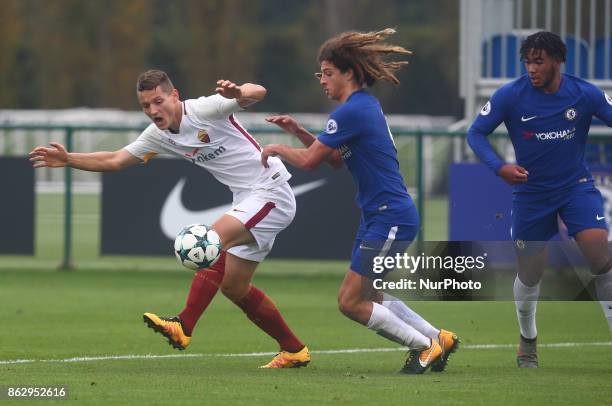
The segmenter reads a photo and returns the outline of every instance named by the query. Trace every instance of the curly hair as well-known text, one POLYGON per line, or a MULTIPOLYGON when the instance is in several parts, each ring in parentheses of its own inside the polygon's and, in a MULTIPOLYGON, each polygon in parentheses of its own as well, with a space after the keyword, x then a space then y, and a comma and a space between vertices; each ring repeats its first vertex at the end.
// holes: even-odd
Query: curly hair
POLYGON ((396 29, 388 28, 383 30, 374 32, 359 32, 353 31, 345 32, 324 42, 319 49, 318 62, 329 61, 342 72, 352 69, 359 85, 371 86, 379 80, 385 80, 396 85, 400 83, 394 73, 403 66, 408 64, 408 61, 384 61, 383 56, 410 55, 412 52, 400 46, 380 42, 395 33, 396 29))
POLYGON ((521 59, 525 60, 531 51, 545 51, 547 55, 548 55, 560 62, 565 62, 566 60, 567 49, 565 44, 557 34, 546 31, 539 31, 525 38, 521 45, 520 52, 521 59))

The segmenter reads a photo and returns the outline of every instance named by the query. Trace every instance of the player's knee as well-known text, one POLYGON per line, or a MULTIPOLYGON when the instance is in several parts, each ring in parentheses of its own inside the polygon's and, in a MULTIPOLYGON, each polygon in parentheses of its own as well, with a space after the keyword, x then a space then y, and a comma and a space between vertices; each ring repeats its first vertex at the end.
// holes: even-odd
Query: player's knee
POLYGON ((228 285, 222 284, 220 288, 223 295, 233 302, 236 302, 243 298, 248 292, 248 285, 243 287, 244 286, 228 285))
POLYGON ((238 219, 228 215, 224 215, 218 221, 213 224, 213 229, 216 231, 220 238, 223 249, 227 250, 235 246, 250 243, 255 241, 252 235, 238 219))
POLYGON ((349 295, 340 293, 338 297, 338 307, 341 313, 350 318, 354 318, 354 316, 358 310, 358 300, 356 300, 349 295))

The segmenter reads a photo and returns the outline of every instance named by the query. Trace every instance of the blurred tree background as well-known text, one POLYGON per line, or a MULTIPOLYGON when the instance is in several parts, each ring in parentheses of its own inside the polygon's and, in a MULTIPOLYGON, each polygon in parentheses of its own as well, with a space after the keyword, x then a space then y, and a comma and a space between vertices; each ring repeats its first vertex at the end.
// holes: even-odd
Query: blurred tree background
POLYGON ((108 107, 136 111, 135 82, 138 74, 151 67, 167 71, 184 99, 211 94, 218 78, 262 83, 269 91, 267 99, 256 107, 259 111, 282 112, 328 112, 330 107, 312 74, 319 69, 316 59, 318 48, 325 39, 346 30, 375 30, 394 26, 399 32, 389 40, 413 51, 410 65, 399 73, 400 87, 380 83, 372 90, 380 98, 387 113, 404 114, 462 115, 458 92, 458 2, 445 0, 260 0, 0 0, 0 109, 49 109, 79 107, 108 107))

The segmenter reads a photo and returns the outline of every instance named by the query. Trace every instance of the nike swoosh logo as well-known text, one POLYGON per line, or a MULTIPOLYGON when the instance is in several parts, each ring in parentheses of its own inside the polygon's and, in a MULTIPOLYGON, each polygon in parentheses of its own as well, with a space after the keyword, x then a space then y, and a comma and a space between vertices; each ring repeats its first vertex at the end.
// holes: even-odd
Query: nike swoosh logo
POLYGON ((605 219, 605 216, 601 216, 601 217, 598 215, 596 215, 596 219, 599 220, 597 221, 605 219))
POLYGON ((522 122, 526 122, 531 120, 537 117, 538 116, 527 117, 527 118, 523 116, 522 115, 521 120, 522 122))
MULTIPOLYGON (((198 223, 205 224, 212 224, 226 212, 232 208, 232 204, 225 204, 199 211, 191 211, 184 206, 181 198, 183 189, 186 182, 186 178, 181 178, 170 192, 163 205, 160 216, 160 223, 161 229, 165 236, 170 239, 174 239, 178 233, 185 225, 198 223)), ((325 178, 307 183, 292 188, 296 197, 311 191, 324 185, 327 181, 325 178)))
POLYGON ((428 364, 430 360, 432 353, 431 355, 431 351, 430 353, 427 357, 424 363, 419 356, 419 362, 422 367, 427 367, 428 364))

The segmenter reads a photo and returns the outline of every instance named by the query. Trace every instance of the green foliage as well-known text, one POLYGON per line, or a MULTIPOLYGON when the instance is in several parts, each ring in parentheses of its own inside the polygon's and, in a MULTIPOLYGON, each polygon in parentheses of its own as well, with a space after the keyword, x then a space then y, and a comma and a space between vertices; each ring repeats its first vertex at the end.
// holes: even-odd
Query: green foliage
POLYGON ((345 30, 374 30, 389 27, 398 27, 398 34, 390 40, 413 50, 412 64, 400 74, 401 87, 379 84, 374 91, 380 98, 387 113, 453 114, 458 111, 457 86, 457 2, 420 0, 408 2, 399 0, 380 0, 375 4, 366 0, 253 1, 243 0, 187 0, 177 1, 155 0, 110 0, 102 1, 58 0, 41 2, 37 0, 3 0, 0 22, 0 83, 4 90, 0 95, 0 108, 63 108, 81 106, 118 108, 132 110, 137 108, 134 92, 135 79, 141 71, 152 67, 167 70, 184 98, 210 94, 218 78, 261 83, 269 89, 268 99, 254 108, 261 110, 282 112, 295 111, 325 112, 331 108, 311 74, 318 69, 316 58, 318 48, 325 39, 345 30))

